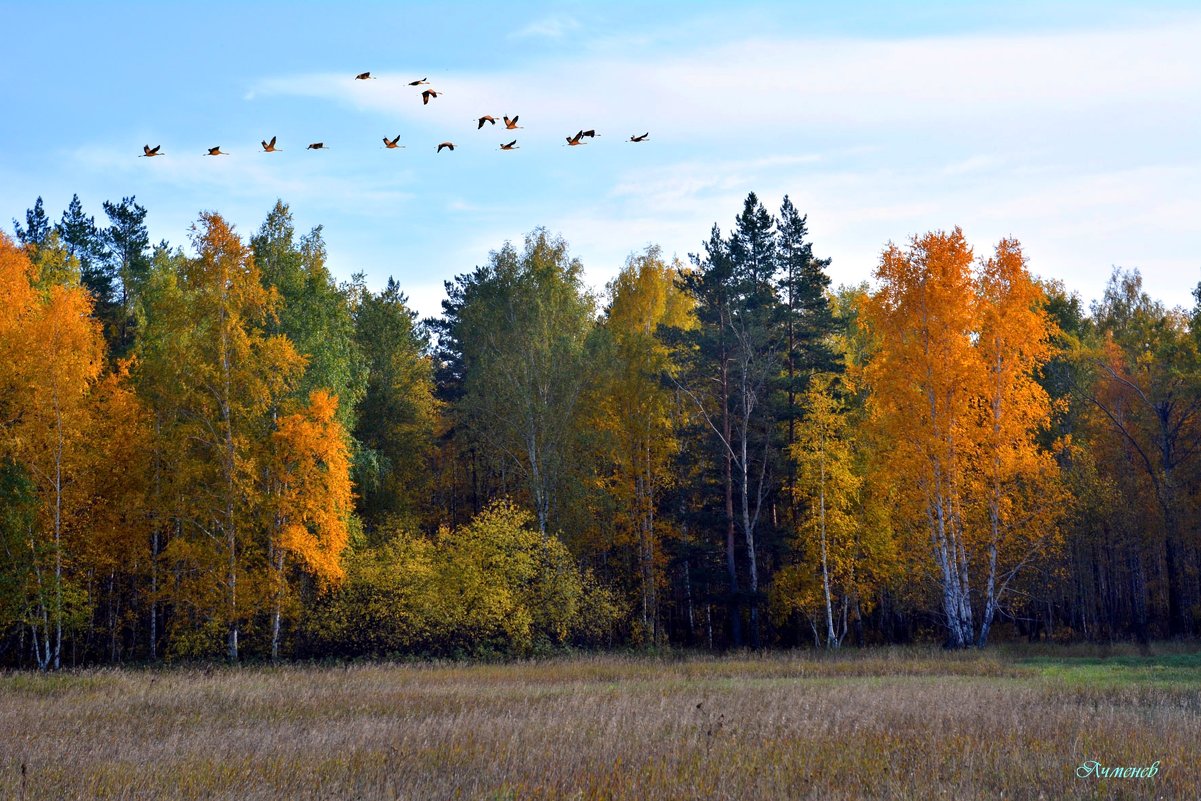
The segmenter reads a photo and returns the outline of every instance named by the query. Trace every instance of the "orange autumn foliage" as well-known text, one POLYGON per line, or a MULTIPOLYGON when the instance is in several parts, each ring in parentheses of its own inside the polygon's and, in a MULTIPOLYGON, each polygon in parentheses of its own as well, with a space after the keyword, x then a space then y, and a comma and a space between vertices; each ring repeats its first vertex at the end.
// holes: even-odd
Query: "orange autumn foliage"
POLYGON ((882 437, 895 444, 878 470, 881 479, 894 485, 899 520, 908 520, 915 553, 932 555, 951 644, 961 647, 986 641, 991 623, 1010 581, 1033 556, 1054 544, 1060 506, 1056 467, 1049 453, 1038 445, 1037 434, 1049 424, 1051 405, 1035 374, 1050 357, 1051 326, 1043 310, 1043 292, 1030 278, 1017 241, 1002 240, 993 256, 973 272, 973 254, 960 229, 915 237, 906 252, 892 244, 885 250, 876 274, 882 286, 862 304, 862 318, 875 341, 875 353, 860 374, 869 391, 873 423, 882 437), (982 596, 982 609, 973 605, 982 596))
POLYGON ((329 582, 338 582, 345 576, 341 557, 349 541, 348 525, 353 499, 349 468, 350 458, 345 433, 336 418, 337 398, 324 390, 316 390, 310 396, 308 405, 299 412, 281 418, 273 435, 275 479, 278 485, 275 510, 279 524, 276 546, 299 560, 306 569, 320 579, 329 582))

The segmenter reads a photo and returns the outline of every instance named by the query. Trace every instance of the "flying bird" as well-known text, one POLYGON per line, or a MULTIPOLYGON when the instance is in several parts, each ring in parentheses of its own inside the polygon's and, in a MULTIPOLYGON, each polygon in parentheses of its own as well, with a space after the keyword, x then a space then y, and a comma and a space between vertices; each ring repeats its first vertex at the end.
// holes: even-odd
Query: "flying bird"
POLYGON ((318 142, 308 145, 307 149, 318 150, 323 149, 326 147, 323 142, 318 142))
POLYGON ((437 153, 439 153, 445 148, 446 148, 452 151, 455 149, 455 145, 450 142, 442 142, 437 147, 437 153))
POLYGON ((634 143, 645 141, 649 136, 649 132, 639 136, 632 135, 629 140, 631 142, 636 142, 634 143))
POLYGON ((277 137, 273 136, 269 142, 265 140, 261 142, 264 152, 278 152, 275 146, 277 137))
POLYGON ((522 127, 517 125, 518 117, 516 114, 512 119, 506 116, 503 119, 507 130, 514 130, 522 127))
POLYGON ((206 155, 210 156, 227 155, 229 153, 222 152, 218 146, 216 147, 209 148, 206 155))
POLYGON ((148 145, 144 145, 144 153, 140 157, 153 157, 163 155, 160 151, 161 145, 158 145, 151 149, 148 145))
POLYGON ((427 105, 431 97, 437 98, 440 92, 430 89, 422 91, 423 105, 427 105))
POLYGON ((570 146, 577 146, 585 143, 581 142, 581 138, 584 134, 584 131, 580 130, 574 137, 566 137, 567 144, 570 146))
POLYGON ((360 80, 373 79, 373 77, 369 72, 365 72, 355 76, 355 80, 360 80))
POLYGON ((424 78, 412 81, 407 84, 410 86, 417 86, 419 85, 428 84, 428 78, 424 78))
POLYGON ((580 132, 581 136, 593 138, 597 136, 597 135, 594 129, 585 130, 580 132))
POLYGON ((504 150, 507 151, 515 149, 519 149, 516 144, 517 140, 514 140, 509 143, 500 145, 500 150, 504 150))
POLYGON ((496 123, 496 119, 490 115, 485 115, 477 119, 478 123, 477 130, 481 129, 486 122, 495 125, 496 123))
POLYGON ((402 148, 405 146, 399 146, 398 143, 400 136, 401 135, 397 135, 394 139, 390 140, 386 137, 383 138, 383 141, 386 148, 391 149, 402 148))

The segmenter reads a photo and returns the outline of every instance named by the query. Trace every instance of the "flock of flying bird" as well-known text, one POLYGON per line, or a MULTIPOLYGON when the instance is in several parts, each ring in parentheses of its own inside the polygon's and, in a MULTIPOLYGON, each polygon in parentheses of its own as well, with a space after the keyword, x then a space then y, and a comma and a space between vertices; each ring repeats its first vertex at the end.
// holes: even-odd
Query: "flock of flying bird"
MULTIPOLYGON (((422 105, 428 105, 431 99, 435 99, 443 93, 428 87, 428 77, 407 83, 412 87, 427 86, 421 91, 422 105)), ((564 137, 568 146, 577 146, 585 144, 583 138, 594 138, 598 135, 594 129, 580 130, 573 136, 564 137)), ((524 127, 518 125, 518 114, 512 117, 502 116, 504 130, 518 130, 524 127)), ((161 144, 151 148, 148 144, 143 147, 143 153, 140 157, 152 157, 166 155, 161 150, 161 144)), ((265 140, 261 142, 263 151, 269 153, 278 152, 282 149, 276 147, 277 137, 273 136, 269 141, 265 140)), ((485 115, 477 119, 477 130, 482 129, 485 124, 497 125, 498 120, 490 115, 485 115)), ((383 143, 387 149, 405 148, 399 144, 400 135, 391 139, 383 137, 383 143)), ((508 151, 518 149, 517 139, 500 144, 499 150, 508 151)), ((449 141, 445 141, 437 145, 436 153, 441 153, 444 149, 455 151, 455 144, 449 141)), ((638 135, 631 135, 628 141, 634 143, 645 142, 649 137, 649 132, 638 135)), ((230 155, 217 146, 208 149, 205 155, 212 156, 230 155)), ((322 141, 308 144, 306 150, 316 150, 329 149, 322 141)), ((375 79, 369 71, 355 75, 355 80, 364 80, 375 79)))

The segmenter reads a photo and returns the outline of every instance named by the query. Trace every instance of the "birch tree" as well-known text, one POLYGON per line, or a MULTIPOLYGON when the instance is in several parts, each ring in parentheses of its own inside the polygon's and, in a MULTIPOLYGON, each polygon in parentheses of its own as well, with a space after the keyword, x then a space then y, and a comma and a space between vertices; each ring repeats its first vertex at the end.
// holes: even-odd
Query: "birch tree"
POLYGON ((580 412, 579 403, 588 375, 583 357, 586 338, 593 324, 594 301, 583 289, 581 262, 568 256, 567 243, 539 228, 527 236, 520 254, 510 243, 491 254, 489 264, 447 283, 448 294, 439 331, 444 358, 457 366, 451 369, 462 376, 463 396, 457 408, 472 437, 497 453, 505 468, 519 472, 542 535, 547 537, 554 523, 559 497, 574 466, 572 450, 580 412))
POLYGON ((667 345, 655 336, 660 325, 686 330, 695 326, 690 300, 676 282, 678 266, 665 263, 657 247, 650 247, 642 255, 632 256, 609 287, 611 299, 600 327, 605 340, 598 366, 605 377, 597 383, 588 418, 590 428, 605 434, 602 481, 617 503, 617 524, 624 542, 635 543, 641 625, 654 642, 660 638, 658 598, 662 566, 661 541, 668 523, 658 515, 663 493, 673 480, 672 460, 679 448, 675 397, 662 376, 676 372, 667 345))
POLYGON ((973 254, 960 229, 915 237, 906 252, 892 244, 885 250, 876 274, 880 287, 864 304, 862 316, 874 339, 875 351, 861 374, 869 391, 873 419, 892 448, 878 472, 896 487, 900 518, 926 537, 933 560, 951 647, 983 645, 1008 583, 1054 536, 1054 466, 1036 438, 1049 423, 1049 402, 1033 374, 1047 360, 1049 331, 1041 306, 1041 291, 1030 281, 1017 242, 1007 240, 998 245, 996 256, 973 272, 973 254), (977 603, 983 581, 983 604, 977 603))
POLYGON ((196 256, 181 263, 182 272, 154 275, 145 305, 146 328, 139 354, 140 379, 159 421, 158 434, 171 466, 172 491, 159 495, 170 504, 162 513, 175 519, 177 528, 162 557, 172 568, 176 585, 169 591, 181 611, 188 611, 178 622, 192 625, 190 646, 187 637, 177 640, 180 645, 203 653, 220 631, 229 660, 239 659, 239 634, 245 622, 262 605, 266 585, 263 567, 266 545, 256 496, 273 428, 272 414, 302 373, 304 360, 285 337, 264 331, 279 302, 277 293, 264 288, 251 253, 221 216, 205 212, 192 230, 196 256))

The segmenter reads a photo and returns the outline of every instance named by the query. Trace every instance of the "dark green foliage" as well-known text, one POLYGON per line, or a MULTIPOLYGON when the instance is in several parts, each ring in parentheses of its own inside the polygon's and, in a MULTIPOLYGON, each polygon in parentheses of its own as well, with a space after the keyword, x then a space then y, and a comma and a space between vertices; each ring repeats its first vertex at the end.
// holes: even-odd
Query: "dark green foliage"
POLYGON ((488 264, 447 283, 448 298, 443 302, 444 318, 438 326, 439 350, 452 395, 459 396, 454 422, 462 450, 477 452, 480 463, 492 472, 501 494, 519 487, 534 508, 543 535, 562 525, 569 479, 579 465, 576 443, 579 402, 587 377, 585 346, 594 322, 594 299, 584 290, 581 263, 569 256, 566 242, 538 228, 527 236, 521 253, 510 244, 492 253, 488 264))
POLYGON ((358 407, 354 434, 360 448, 355 460, 359 508, 370 531, 376 531, 386 520, 399 518, 412 525, 422 519, 429 504, 431 461, 438 415, 433 395, 433 369, 427 353, 428 338, 396 282, 390 278, 384 290, 376 295, 356 283, 357 303, 354 314, 354 340, 364 360, 367 378, 365 389, 358 407))
POLYGON ((75 193, 67 210, 63 212, 60 222, 55 227, 68 254, 79 261, 80 281, 92 294, 101 315, 114 303, 115 281, 116 277, 112 264, 108 262, 103 234, 96 226, 94 217, 85 215, 79 197, 75 193))
POLYGON ((105 201, 102 206, 111 224, 100 233, 108 255, 107 273, 117 278, 118 289, 110 315, 104 321, 112 359, 124 357, 134 345, 134 309, 142 288, 150 275, 149 236, 145 223, 146 209, 135 202, 135 197, 122 198, 120 203, 105 201))
POLYGON ((25 655, 15 653, 9 658, 8 652, 17 650, 28 634, 23 629, 34 607, 30 598, 33 560, 31 532, 36 524, 37 502, 33 483, 20 467, 8 461, 0 462, 0 661, 24 659, 25 655))
POLYGON ((17 238, 22 244, 36 248, 41 247, 52 231, 52 227, 48 218, 45 213, 42 199, 40 195, 36 200, 33 208, 26 211, 26 223, 23 227, 17 220, 13 219, 14 227, 17 238))

